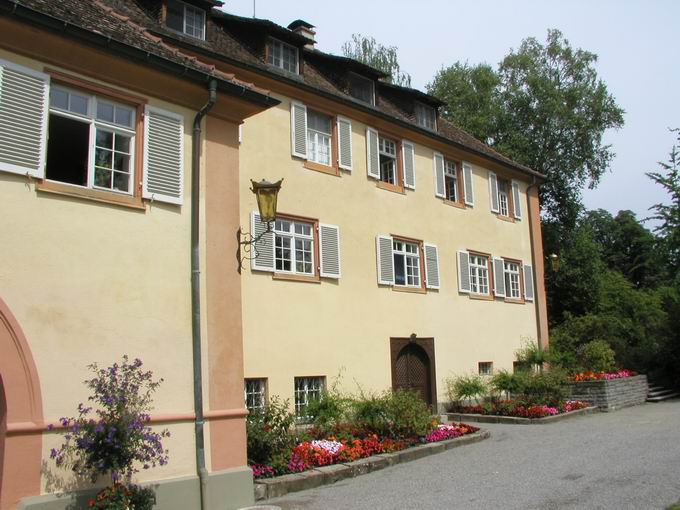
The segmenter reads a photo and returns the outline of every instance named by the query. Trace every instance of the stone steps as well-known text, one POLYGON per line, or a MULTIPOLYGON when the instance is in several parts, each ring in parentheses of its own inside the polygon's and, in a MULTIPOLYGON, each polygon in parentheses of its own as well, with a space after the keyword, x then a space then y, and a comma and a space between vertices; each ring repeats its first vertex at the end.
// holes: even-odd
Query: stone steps
POLYGON ((654 403, 680 397, 680 392, 673 389, 666 388, 655 384, 649 386, 648 394, 646 401, 654 403))

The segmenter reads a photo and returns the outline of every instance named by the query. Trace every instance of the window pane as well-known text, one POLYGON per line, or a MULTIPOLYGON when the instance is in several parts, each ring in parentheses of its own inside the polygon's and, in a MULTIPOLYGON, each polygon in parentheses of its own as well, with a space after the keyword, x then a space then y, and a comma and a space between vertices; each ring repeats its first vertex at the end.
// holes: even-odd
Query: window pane
POLYGON ((99 129, 97 129, 96 134, 96 144, 98 147, 110 149, 113 147, 113 139, 114 137, 113 133, 99 129))
POLYGON ((100 168, 95 168, 95 172, 94 185, 98 187, 102 187, 104 188, 111 189, 112 171, 100 168))
POLYGON ((183 31, 183 27, 184 7, 182 3, 176 0, 168 0, 167 5, 166 23, 169 28, 179 31, 183 31))
POLYGON ((132 110, 124 107, 116 106, 115 109, 115 122, 116 124, 128 127, 132 127, 133 114, 132 110))
POLYGON ((59 89, 53 86, 50 91, 50 106, 64 110, 68 110, 68 94, 66 91, 59 89))
POLYGON ((130 156, 118 153, 115 153, 114 158, 114 165, 113 167, 117 170, 125 172, 129 172, 129 168, 130 156))
POLYGON ((113 181, 113 189, 121 191, 128 192, 129 188, 130 174, 118 172, 114 172, 113 181))
POLYGON ((307 121, 308 129, 312 129, 329 135, 331 134, 331 117, 312 111, 308 110, 307 115, 307 121))
POLYGON ((398 285, 406 285, 406 273, 404 255, 394 253, 394 258, 395 283, 398 285))
POLYGON ((49 119, 49 134, 47 150, 46 179, 82 186, 87 186, 90 128, 89 124, 76 120, 50 114, 49 119))
POLYGON ((122 135, 115 135, 115 150, 119 152, 128 153, 130 152, 130 137, 122 135))
POLYGON ((98 100, 97 103, 97 113, 96 118, 99 120, 112 123, 114 122, 114 105, 98 100))
POLYGON ((88 98, 80 95, 71 93, 70 96, 70 105, 69 109, 71 112, 83 115, 88 115, 88 98))
POLYGON ((113 154, 111 150, 97 148, 95 152, 95 166, 100 167, 108 168, 108 169, 112 168, 113 154))

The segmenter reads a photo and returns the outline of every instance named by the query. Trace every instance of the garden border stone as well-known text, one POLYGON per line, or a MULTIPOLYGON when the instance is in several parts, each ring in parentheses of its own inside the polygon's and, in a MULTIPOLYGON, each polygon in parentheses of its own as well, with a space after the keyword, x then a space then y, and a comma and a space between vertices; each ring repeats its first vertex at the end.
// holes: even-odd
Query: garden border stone
POLYGON ((299 473, 284 475, 273 478, 254 480, 254 493, 255 501, 260 501, 277 497, 293 492, 315 488, 322 485, 331 484, 341 480, 358 476, 392 466, 399 463, 415 460, 461 446, 478 442, 490 437, 490 432, 481 429, 477 432, 452 439, 419 445, 396 452, 379 454, 351 462, 337 464, 315 468, 299 473))
POLYGON ((646 374, 628 377, 607 380, 605 379, 573 382, 569 383, 571 394, 571 399, 586 401, 598 407, 604 412, 616 410, 626 407, 643 404, 646 400, 648 392, 648 383, 646 374))
POLYGON ((548 424, 560 421, 582 415, 593 414, 599 410, 597 406, 589 407, 569 412, 541 418, 536 418, 532 419, 528 418, 493 415, 474 414, 448 413, 446 415, 448 420, 453 421, 475 422, 480 423, 513 424, 531 425, 536 424, 548 424))

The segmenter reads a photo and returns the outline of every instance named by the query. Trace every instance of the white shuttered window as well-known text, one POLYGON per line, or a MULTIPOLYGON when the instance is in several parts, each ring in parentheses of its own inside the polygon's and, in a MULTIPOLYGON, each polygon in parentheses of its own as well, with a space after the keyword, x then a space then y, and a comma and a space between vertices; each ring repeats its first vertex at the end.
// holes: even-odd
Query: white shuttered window
POLYGON ((337 279, 341 277, 340 245, 340 228, 334 225, 323 224, 319 224, 320 262, 320 276, 337 279))
POLYGON ((46 153, 49 76, 5 61, 0 60, 0 171, 32 176, 43 179, 46 153))

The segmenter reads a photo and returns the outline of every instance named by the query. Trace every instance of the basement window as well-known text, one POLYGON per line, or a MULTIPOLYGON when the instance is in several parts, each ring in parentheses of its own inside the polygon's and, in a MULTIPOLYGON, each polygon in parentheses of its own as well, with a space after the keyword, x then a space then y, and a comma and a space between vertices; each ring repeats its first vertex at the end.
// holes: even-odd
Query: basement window
POLYGON ((167 0, 167 4, 166 25, 170 28, 184 34, 201 40, 205 39, 205 11, 202 9, 178 0, 167 0))

